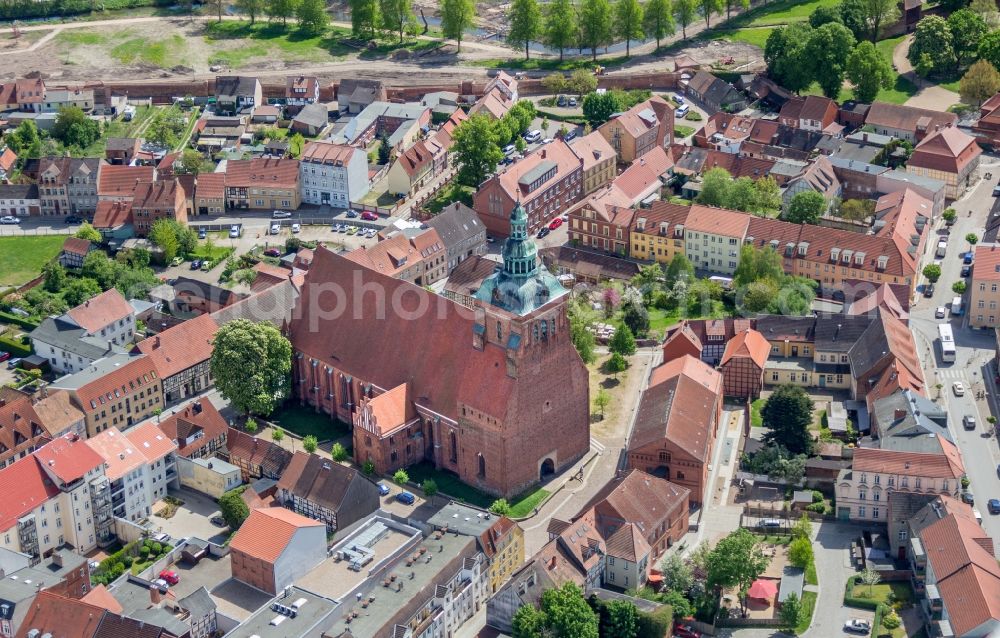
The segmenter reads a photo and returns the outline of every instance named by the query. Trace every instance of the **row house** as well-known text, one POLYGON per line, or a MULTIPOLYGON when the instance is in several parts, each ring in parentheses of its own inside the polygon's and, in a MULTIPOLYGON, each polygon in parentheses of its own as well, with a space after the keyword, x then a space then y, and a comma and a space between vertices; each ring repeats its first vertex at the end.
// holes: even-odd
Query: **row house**
POLYGON ((970 327, 981 328, 993 328, 999 325, 1000 308, 1000 247, 997 243, 975 246, 975 258, 973 263, 971 279, 969 287, 969 300, 967 313, 970 327))
POLYGON ((787 210, 794 196, 802 192, 816 192, 824 196, 828 207, 842 195, 842 186, 837 178, 830 160, 823 155, 815 159, 803 172, 787 182, 786 186, 782 194, 783 207, 787 210))
POLYGON ((320 84, 318 78, 314 76, 309 76, 300 75, 296 76, 287 76, 286 81, 285 97, 287 107, 294 111, 307 105, 315 103, 319 101, 320 89, 320 84))
POLYGON ((639 103, 624 112, 614 115, 596 130, 610 145, 616 152, 620 163, 629 164, 656 148, 667 148, 672 144, 675 118, 673 106, 660 96, 655 96, 639 103))
POLYGON ((822 96, 812 96, 800 97, 796 96, 786 102, 782 107, 779 113, 779 120, 781 124, 791 127, 814 131, 839 133, 843 128, 836 120, 838 109, 837 105, 832 99, 822 96))
POLYGON ((670 263, 676 256, 685 254, 684 234, 685 224, 690 207, 665 201, 652 202, 649 208, 640 209, 634 216, 629 231, 630 255, 635 259, 651 261, 666 265, 670 263))
POLYGON ((452 533, 475 538, 480 552, 486 557, 489 586, 489 593, 495 594, 523 564, 525 557, 524 531, 518 523, 505 516, 497 516, 466 504, 452 501, 428 519, 427 523, 441 533, 452 533))
POLYGON ((731 275, 735 272, 739 259, 739 254, 752 215, 721 209, 696 204, 691 206, 683 228, 686 256, 697 269, 731 275))
POLYGON ((10 388, 0 399, 0 469, 5 467, 26 456, 55 437, 65 433, 69 426, 64 420, 50 420, 45 406, 35 409, 39 402, 30 395, 10 388))
POLYGON ((886 135, 915 144, 930 134, 944 127, 955 127, 959 119, 955 113, 921 108, 899 104, 893 104, 877 101, 872 103, 865 116, 864 124, 873 128, 875 133, 882 135, 886 135))
POLYGON ((135 196, 137 187, 140 183, 156 181, 157 173, 155 167, 147 166, 113 165, 109 164, 102 166, 98 180, 97 189, 98 203, 106 201, 120 201, 131 202, 135 196))
POLYGON ((403 232, 395 233, 372 246, 362 246, 346 254, 347 259, 372 271, 421 286, 430 285, 448 276, 448 256, 443 243, 436 230, 432 228, 411 236, 403 232))
POLYGON ((948 199, 958 199, 979 180, 979 166, 982 150, 975 138, 952 126, 936 129, 917 144, 906 165, 906 172, 942 181, 947 185, 945 194, 948 199))
POLYGON ((17 106, 17 110, 24 112, 29 112, 40 113, 45 99, 46 89, 44 81, 40 78, 23 78, 15 80, 14 85, 14 90, 17 106))
POLYGON ((213 386, 210 363, 213 348, 212 341, 219 327, 210 314, 202 314, 137 343, 135 350, 151 359, 161 381, 165 405, 170 405, 194 395, 200 394, 213 386))
POLYGON ((226 455, 230 463, 240 468, 242 477, 244 482, 251 482, 256 479, 265 478, 279 480, 292 458, 291 452, 271 442, 230 427, 226 436, 226 455))
POLYGON ((111 427, 86 440, 86 444, 103 459, 105 476, 110 484, 112 513, 115 517, 137 522, 148 519, 152 514, 152 506, 167 495, 168 487, 179 487, 176 465, 176 445, 153 422, 133 427, 125 435, 115 427, 111 427))
POLYGON ((380 499, 378 488, 374 482, 364 477, 355 469, 314 454, 298 451, 293 456, 278 482, 276 497, 279 503, 301 515, 325 523, 328 535, 348 527, 379 509, 380 499))
POLYGON ((485 254, 487 244, 486 229, 473 210, 461 202, 455 202, 445 207, 436 215, 426 222, 426 225, 436 231, 444 246, 446 253, 448 274, 451 274, 461 262, 469 258, 485 254))
POLYGON ((10 216, 23 217, 38 216, 41 211, 41 204, 39 190, 37 184, 0 184, 0 216, 10 216))
POLYGON ((42 215, 92 215, 96 210, 98 200, 97 193, 97 183, 103 163, 99 158, 89 158, 49 157, 40 159, 38 169, 38 184, 42 215))
POLYGON ((76 433, 55 439, 28 456, 0 469, 0 481, 12 494, 15 490, 19 498, 4 498, 0 504, 0 547, 31 556, 34 562, 51 551, 66 544, 72 545, 77 551, 85 553, 114 541, 109 484, 104 474, 104 462, 76 433))
POLYGON ((869 523, 886 521, 888 494, 894 491, 932 493, 957 497, 961 489, 961 478, 966 474, 959 450, 949 441, 941 441, 943 451, 939 453, 922 453, 863 447, 855 450, 851 467, 841 471, 836 480, 837 499, 836 506, 838 519, 869 523))
POLYGON ((595 131, 587 135, 573 139, 570 143, 570 147, 576 155, 583 160, 583 184, 582 195, 586 196, 612 182, 616 174, 616 165, 617 155, 614 149, 600 131, 595 131))
POLYGON ((36 354, 48 360, 51 368, 58 373, 73 373, 83 369, 110 351, 119 351, 133 341, 136 327, 135 310, 116 289, 112 288, 77 306, 58 317, 48 317, 30 334, 36 354))
POLYGON ((132 204, 132 218, 136 234, 143 237, 147 235, 158 220, 163 219, 175 220, 182 225, 186 224, 189 214, 189 198, 179 179, 174 178, 167 180, 159 180, 139 183, 135 186, 132 204))
POLYGON ((700 70, 689 80, 686 89, 686 93, 706 107, 709 112, 723 111, 736 112, 746 108, 747 104, 746 97, 731 84, 706 71, 700 70))
POLYGON ((258 78, 245 76, 218 76, 215 81, 216 113, 223 115, 235 115, 247 109, 251 110, 255 107, 263 104, 262 95, 262 87, 258 78))
POLYGON ((93 436, 111 427, 124 430, 148 418, 163 409, 162 386, 150 356, 142 355, 135 356, 123 353, 117 353, 96 362, 82 371, 52 381, 50 388, 66 390, 74 406, 85 414, 85 423, 88 436, 93 436))
POLYGON ((303 150, 299 163, 300 181, 302 192, 302 202, 307 204, 332 206, 336 208, 349 208, 352 202, 360 201, 367 193, 370 187, 368 157, 363 150, 349 146, 319 141, 308 143, 303 150))
POLYGON ((508 235, 510 212, 518 202, 527 211, 529 232, 533 233, 564 212, 582 197, 583 187, 583 162, 563 140, 558 140, 534 150, 524 158, 483 182, 473 197, 473 206, 490 233, 499 236, 508 235))
POLYGON ((47 89, 45 93, 41 108, 41 112, 46 113, 58 113, 61 109, 73 107, 81 109, 85 112, 89 112, 93 111, 95 104, 95 97, 93 89, 47 89))
POLYGON ((272 158, 258 158, 247 160, 230 160, 227 164, 225 182, 225 190, 226 206, 230 209, 276 209, 293 210, 299 208, 301 202, 299 160, 272 158))
POLYGON ((411 194, 420 189, 431 180, 440 176, 449 168, 451 162, 449 152, 453 142, 453 134, 456 127, 468 118, 463 110, 459 109, 450 115, 448 120, 437 130, 424 139, 418 141, 401 152, 387 172, 389 192, 402 196, 411 194))
POLYGON ((194 196, 193 209, 194 215, 220 215, 225 212, 226 200, 226 173, 208 173, 197 176, 194 196))
POLYGON ((141 138, 108 137, 105 149, 105 159, 111 165, 130 165, 135 157, 140 153, 142 142, 141 138))
POLYGON ((228 431, 228 425, 226 420, 208 399, 194 401, 162 418, 158 418, 156 424, 163 433, 176 444, 178 457, 190 459, 210 459, 226 451, 226 443, 228 431))

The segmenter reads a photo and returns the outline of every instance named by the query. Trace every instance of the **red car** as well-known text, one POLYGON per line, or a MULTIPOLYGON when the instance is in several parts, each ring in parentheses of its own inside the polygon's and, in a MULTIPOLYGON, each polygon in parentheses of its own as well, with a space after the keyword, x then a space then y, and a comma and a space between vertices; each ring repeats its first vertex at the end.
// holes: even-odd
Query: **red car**
POLYGON ((273 257, 277 257, 281 256, 281 251, 276 248, 271 248, 264 251, 265 256, 273 257))
POLYGON ((557 217, 550 222, 549 226, 550 230, 554 230, 561 226, 563 222, 563 220, 559 217, 557 217))
POLYGON ((10 358, 11 354, 8 352, 0 352, 0 362, 6 361, 6 360, 10 358))
POLYGON ((378 220, 378 216, 374 213, 366 211, 362 213, 361 218, 368 221, 374 221, 378 220))
POLYGON ((170 585, 175 585, 179 583, 179 577, 175 571, 169 570, 164 570, 159 573, 159 578, 164 580, 170 585))
POLYGON ((701 638, 701 634, 695 630, 689 625, 679 623, 675 623, 673 635, 679 638, 701 638))

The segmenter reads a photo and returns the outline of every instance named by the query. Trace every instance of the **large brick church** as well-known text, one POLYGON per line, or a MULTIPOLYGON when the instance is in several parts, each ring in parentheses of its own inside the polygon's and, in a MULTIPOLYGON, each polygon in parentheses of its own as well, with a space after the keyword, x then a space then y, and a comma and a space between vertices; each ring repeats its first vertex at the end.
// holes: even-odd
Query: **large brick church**
POLYGON ((525 210, 518 204, 511 215, 511 233, 503 248, 503 263, 480 287, 472 310, 410 283, 384 276, 322 248, 316 250, 289 332, 295 355, 293 392, 301 401, 353 426, 354 457, 359 464, 370 460, 380 474, 424 461, 458 475, 463 481, 495 496, 514 496, 541 479, 569 467, 589 449, 589 390, 587 370, 572 344, 566 310, 567 290, 539 264, 534 242, 528 234, 525 210))

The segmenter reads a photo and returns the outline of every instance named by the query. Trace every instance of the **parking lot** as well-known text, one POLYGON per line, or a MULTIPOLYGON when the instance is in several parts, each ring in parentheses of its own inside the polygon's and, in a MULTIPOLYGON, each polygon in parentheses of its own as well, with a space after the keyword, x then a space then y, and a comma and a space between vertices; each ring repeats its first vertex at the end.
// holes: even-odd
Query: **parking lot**
MULTIPOLYGON (((224 543, 229 536, 229 529, 225 527, 221 528, 214 525, 210 522, 210 518, 220 514, 218 504, 212 499, 206 496, 187 489, 182 488, 170 491, 170 495, 183 501, 184 505, 179 507, 173 517, 166 519, 154 515, 150 519, 154 524, 156 532, 163 532, 169 534, 174 540, 175 545, 177 539, 194 537, 220 544, 224 543)), ((165 505, 161 500, 153 505, 154 513, 161 510, 165 505)))

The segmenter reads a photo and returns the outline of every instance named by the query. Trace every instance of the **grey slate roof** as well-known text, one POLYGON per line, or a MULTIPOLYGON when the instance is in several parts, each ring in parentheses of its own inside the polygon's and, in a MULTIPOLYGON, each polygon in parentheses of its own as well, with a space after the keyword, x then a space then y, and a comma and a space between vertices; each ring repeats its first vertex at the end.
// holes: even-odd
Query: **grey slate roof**
POLYGON ((187 596, 182 598, 177 601, 180 607, 190 612, 192 617, 203 617, 216 611, 217 606, 209 594, 206 588, 202 586, 187 596))
POLYGON ((829 315, 818 317, 814 328, 815 348, 819 351, 848 352, 857 340, 874 320, 867 316, 829 315))
POLYGON ((317 128, 323 128, 328 122, 328 110, 326 105, 321 103, 313 103, 303 107, 295 117, 293 121, 317 128))
POLYGON ((909 390, 904 390, 878 400, 873 406, 881 437, 877 445, 883 449, 923 453, 938 453, 942 450, 937 437, 953 442, 947 426, 947 412, 932 401, 909 390), (896 409, 906 412, 902 417, 896 419, 896 409))
POLYGON ((461 202, 456 202, 446 207, 437 215, 427 221, 427 225, 436 230, 447 251, 451 251, 452 247, 483 233, 485 239, 485 227, 480 220, 476 212, 461 202))
POLYGON ((16 199, 35 200, 39 199, 39 192, 37 184, 0 184, 0 199, 16 199))
POLYGON ((102 339, 88 336, 87 330, 59 318, 49 317, 30 333, 31 340, 51 345, 71 353, 91 360, 95 360, 116 352, 125 352, 121 348, 102 339))

